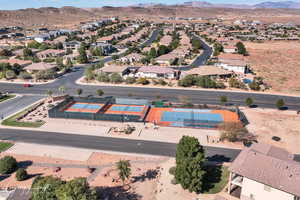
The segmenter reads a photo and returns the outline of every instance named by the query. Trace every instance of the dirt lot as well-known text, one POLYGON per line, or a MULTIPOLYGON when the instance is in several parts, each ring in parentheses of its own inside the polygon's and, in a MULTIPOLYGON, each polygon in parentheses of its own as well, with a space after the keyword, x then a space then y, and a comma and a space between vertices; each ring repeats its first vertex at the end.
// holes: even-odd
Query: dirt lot
POLYGON ((295 94, 300 94, 300 78, 299 80, 300 72, 300 42, 298 41, 270 41, 263 43, 254 43, 246 42, 245 44, 250 55, 248 58, 251 64, 251 66, 258 75, 264 77, 267 84, 272 86, 272 90, 286 93, 295 94))
POLYGON ((259 138, 257 138, 259 142, 263 142, 285 148, 289 151, 294 154, 300 154, 300 147, 299 149, 300 142, 300 115, 297 115, 295 111, 282 111, 267 109, 251 109, 247 108, 242 110, 246 115, 250 123, 247 127, 249 131, 255 134, 259 138), (277 142, 272 140, 272 136, 277 136, 281 138, 281 141, 277 142))

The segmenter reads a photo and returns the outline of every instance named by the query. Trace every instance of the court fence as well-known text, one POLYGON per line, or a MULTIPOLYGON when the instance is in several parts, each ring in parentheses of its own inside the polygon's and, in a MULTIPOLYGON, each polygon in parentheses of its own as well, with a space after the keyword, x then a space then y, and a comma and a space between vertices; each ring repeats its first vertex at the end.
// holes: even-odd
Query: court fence
MULTIPOLYGON (((140 115, 118 114, 112 114, 106 113, 105 114, 104 109, 108 107, 108 105, 115 104, 116 102, 116 98, 112 97, 96 98, 79 97, 74 97, 69 96, 65 98, 66 99, 48 111, 48 114, 50 118, 58 118, 73 119, 94 120, 112 121, 123 122, 142 122, 144 121, 147 110, 146 110, 142 112, 142 116, 140 115), (95 103, 104 104, 104 106, 96 113, 74 112, 65 112, 65 108, 66 109, 75 102, 86 103, 95 103)), ((146 109, 149 109, 150 107, 146 105, 146 109)))

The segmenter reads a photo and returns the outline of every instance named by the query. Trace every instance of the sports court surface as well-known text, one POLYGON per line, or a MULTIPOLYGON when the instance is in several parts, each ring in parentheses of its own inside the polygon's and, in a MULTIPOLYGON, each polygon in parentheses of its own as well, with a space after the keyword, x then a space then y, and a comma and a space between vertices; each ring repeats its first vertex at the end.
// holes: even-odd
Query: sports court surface
POLYGON ((63 111, 68 112, 73 112, 90 113, 96 113, 102 108, 104 104, 90 103, 86 103, 76 102, 72 104, 68 108, 63 111))
POLYGON ((226 110, 209 110, 197 109, 175 108, 151 108, 151 109, 147 116, 146 121, 154 123, 158 125, 170 126, 179 127, 205 128, 217 128, 218 125, 224 122, 239 122, 238 116, 236 113, 226 110))
POLYGON ((104 112, 107 114, 114 114, 131 115, 142 115, 144 110, 145 110, 146 106, 142 105, 129 105, 113 104, 104 112))

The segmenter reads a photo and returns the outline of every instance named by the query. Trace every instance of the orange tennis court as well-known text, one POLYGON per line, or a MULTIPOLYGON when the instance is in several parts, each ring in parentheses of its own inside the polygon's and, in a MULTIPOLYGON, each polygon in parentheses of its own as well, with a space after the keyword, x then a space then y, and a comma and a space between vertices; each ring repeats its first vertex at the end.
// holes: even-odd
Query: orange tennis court
POLYGON ((180 127, 203 128, 217 128, 221 123, 228 122, 238 122, 239 120, 238 115, 234 112, 226 110, 209 110, 199 109, 177 108, 151 108, 145 121, 159 125, 168 126, 180 127))

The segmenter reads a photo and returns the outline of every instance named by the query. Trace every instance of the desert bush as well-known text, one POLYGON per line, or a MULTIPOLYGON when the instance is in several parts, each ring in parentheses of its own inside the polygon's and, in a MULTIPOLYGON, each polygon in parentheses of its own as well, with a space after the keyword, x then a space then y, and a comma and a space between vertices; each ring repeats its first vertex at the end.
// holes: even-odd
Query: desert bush
POLYGON ((28 177, 27 171, 23 168, 19 168, 16 173, 16 177, 17 181, 22 181, 27 179, 28 177))
POLYGON ((245 128, 241 122, 231 122, 227 123, 224 123, 219 126, 220 131, 221 129, 221 134, 220 138, 222 141, 227 140, 231 142, 235 142, 242 141, 246 140, 246 136, 249 134, 247 129, 245 128))
POLYGON ((1 159, 0 160, 0 173, 3 174, 8 174, 14 172, 17 168, 17 162, 15 158, 11 156, 6 156, 1 159))

